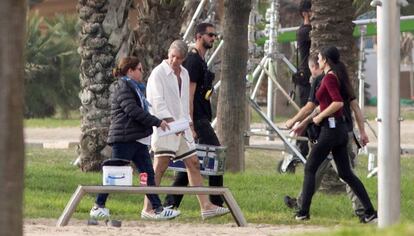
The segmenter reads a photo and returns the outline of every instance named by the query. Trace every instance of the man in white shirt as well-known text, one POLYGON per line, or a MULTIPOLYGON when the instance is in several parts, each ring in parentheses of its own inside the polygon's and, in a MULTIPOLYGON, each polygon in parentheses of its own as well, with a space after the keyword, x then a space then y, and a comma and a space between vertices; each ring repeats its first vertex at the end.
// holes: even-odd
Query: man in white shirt
MULTIPOLYGON (((150 112, 156 116, 169 122, 182 119, 186 119, 191 123, 189 97, 189 76, 187 71, 182 65, 187 53, 187 46, 182 40, 176 40, 171 45, 168 51, 168 59, 164 61, 153 70, 148 80, 147 89, 147 99, 151 105, 150 112)), ((154 153, 154 159, 155 181, 158 187, 162 177, 168 167, 170 159, 175 161, 182 160, 185 164, 187 170, 189 181, 191 186, 203 186, 203 179, 200 173, 200 167, 199 160, 196 154, 195 146, 193 137, 190 128, 178 134, 174 134, 165 136, 160 136, 156 128, 152 136, 151 146, 154 153)), ((200 205, 202 218, 205 219, 226 214, 230 211, 226 208, 220 207, 215 205, 210 202, 207 195, 197 195, 200 205)))

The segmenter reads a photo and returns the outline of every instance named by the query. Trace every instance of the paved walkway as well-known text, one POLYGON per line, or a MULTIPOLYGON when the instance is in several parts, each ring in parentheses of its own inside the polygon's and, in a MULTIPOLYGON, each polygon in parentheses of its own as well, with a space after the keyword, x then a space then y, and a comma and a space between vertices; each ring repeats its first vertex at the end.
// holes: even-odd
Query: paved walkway
MULTIPOLYGON (((26 146, 30 147, 49 148, 66 148, 76 146, 79 142, 81 132, 79 127, 73 127, 71 128, 28 128, 24 129, 26 146)), ((401 146, 404 153, 414 154, 414 121, 403 121, 401 124, 401 146)), ((284 146, 280 139, 278 137, 273 141, 267 141, 265 137, 255 136, 250 137, 250 146, 254 148, 261 148, 283 150, 284 146)), ((366 125, 367 132, 370 139, 368 146, 369 149, 375 151, 377 144, 377 140, 374 135, 366 125)), ((252 130, 263 130, 265 124, 252 124, 252 130)), ((369 122, 375 131, 377 130, 377 122, 369 122)), ((276 124, 281 126, 284 124, 276 124)))

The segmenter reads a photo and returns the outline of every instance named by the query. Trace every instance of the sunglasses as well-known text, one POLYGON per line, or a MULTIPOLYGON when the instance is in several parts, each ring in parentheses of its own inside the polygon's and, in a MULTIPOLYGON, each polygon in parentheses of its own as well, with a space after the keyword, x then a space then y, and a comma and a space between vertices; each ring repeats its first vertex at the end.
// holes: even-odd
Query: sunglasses
POLYGON ((202 33, 209 36, 210 37, 217 37, 217 34, 212 32, 208 33, 202 33))

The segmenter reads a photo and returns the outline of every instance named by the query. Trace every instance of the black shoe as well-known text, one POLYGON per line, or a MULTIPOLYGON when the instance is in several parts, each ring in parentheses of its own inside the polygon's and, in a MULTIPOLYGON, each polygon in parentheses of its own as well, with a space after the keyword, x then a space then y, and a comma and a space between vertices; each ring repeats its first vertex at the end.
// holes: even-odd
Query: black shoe
POLYGON ((366 214, 362 217, 360 218, 360 222, 363 223, 367 224, 370 223, 376 223, 377 221, 378 215, 377 217, 377 212, 375 211, 371 214, 366 214))
POLYGON ((284 198, 284 202, 287 207, 293 209, 298 209, 297 199, 295 198, 293 198, 289 196, 285 196, 284 198))
POLYGON ((298 221, 302 221, 309 220, 310 218, 310 217, 309 213, 303 213, 300 211, 298 211, 295 215, 295 219, 298 221))

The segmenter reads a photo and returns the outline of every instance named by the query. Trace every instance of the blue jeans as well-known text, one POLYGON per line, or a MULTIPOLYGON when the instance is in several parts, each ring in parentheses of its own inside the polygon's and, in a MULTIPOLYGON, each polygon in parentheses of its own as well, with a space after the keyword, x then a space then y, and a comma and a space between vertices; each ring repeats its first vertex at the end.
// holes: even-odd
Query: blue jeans
MULTIPOLYGON (((147 186, 155 186, 155 182, 154 173, 152 162, 149 153, 147 145, 142 144, 138 142, 129 142, 125 143, 116 143, 112 144, 112 159, 123 159, 127 160, 132 161, 137 168, 139 173, 147 172, 147 186)), ((156 194, 146 194, 154 209, 161 207, 161 202, 159 196, 156 194)), ((107 193, 101 193, 97 195, 96 204, 101 207, 104 207, 107 199, 108 195, 107 193)))

